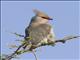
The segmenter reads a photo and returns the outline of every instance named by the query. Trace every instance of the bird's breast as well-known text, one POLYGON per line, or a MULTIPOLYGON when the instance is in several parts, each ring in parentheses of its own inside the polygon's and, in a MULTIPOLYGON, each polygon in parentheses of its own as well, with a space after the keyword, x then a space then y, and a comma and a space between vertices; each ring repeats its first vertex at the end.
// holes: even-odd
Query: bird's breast
POLYGON ((31 40, 32 44, 37 44, 41 42, 42 41, 46 41, 47 43, 47 39, 44 37, 48 37, 46 36, 50 33, 51 27, 52 26, 45 24, 41 24, 43 25, 40 25, 36 27, 30 27, 29 30, 29 36, 33 39, 31 40))

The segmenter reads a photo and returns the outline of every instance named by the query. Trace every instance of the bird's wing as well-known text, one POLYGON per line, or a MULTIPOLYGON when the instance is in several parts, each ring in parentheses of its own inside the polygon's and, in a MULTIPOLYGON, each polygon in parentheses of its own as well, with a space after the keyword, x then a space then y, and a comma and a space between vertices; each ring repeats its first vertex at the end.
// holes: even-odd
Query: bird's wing
POLYGON ((29 35, 28 26, 25 30, 25 40, 28 36, 29 38, 29 35))

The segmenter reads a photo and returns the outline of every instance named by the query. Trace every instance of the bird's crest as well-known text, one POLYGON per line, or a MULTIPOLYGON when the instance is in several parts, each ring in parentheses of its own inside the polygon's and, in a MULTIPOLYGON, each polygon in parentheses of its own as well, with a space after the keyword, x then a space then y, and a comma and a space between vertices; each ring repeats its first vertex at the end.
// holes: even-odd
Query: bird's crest
POLYGON ((52 21, 52 18, 50 17, 45 13, 36 9, 33 9, 33 12, 37 15, 35 16, 39 16, 47 19, 51 19, 52 21))

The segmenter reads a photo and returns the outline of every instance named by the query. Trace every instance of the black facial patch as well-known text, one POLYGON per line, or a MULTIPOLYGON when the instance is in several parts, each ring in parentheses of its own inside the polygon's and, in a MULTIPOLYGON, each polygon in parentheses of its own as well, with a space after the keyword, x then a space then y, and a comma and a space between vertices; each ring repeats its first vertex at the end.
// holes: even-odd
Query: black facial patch
POLYGON ((45 19, 50 19, 46 17, 41 17, 45 19))

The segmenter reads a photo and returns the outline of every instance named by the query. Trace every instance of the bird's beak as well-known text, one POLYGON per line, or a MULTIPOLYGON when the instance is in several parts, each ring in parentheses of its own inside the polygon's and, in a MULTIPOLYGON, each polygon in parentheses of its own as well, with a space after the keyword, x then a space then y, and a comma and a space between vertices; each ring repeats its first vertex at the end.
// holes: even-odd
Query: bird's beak
POLYGON ((48 18, 48 20, 54 20, 52 18, 48 18))

